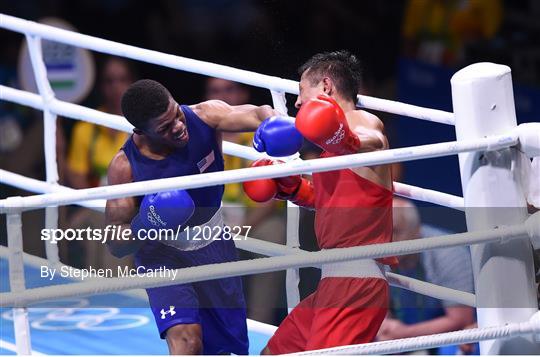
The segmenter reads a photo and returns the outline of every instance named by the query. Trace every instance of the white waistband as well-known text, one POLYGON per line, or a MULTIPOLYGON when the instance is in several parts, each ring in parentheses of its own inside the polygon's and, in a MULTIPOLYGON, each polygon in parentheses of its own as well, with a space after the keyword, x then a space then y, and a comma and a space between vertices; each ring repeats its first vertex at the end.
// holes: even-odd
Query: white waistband
POLYGON ((223 219, 222 208, 220 207, 208 222, 198 226, 193 227, 189 227, 189 230, 180 232, 177 237, 160 240, 160 243, 173 247, 182 251, 194 251, 206 247, 214 241, 213 236, 205 236, 205 231, 202 229, 207 226, 210 228, 210 232, 215 232, 214 227, 220 227, 221 230, 223 226, 223 219))
POLYGON ((321 270, 322 275, 320 279, 327 277, 343 277, 366 278, 378 278, 386 280, 385 271, 385 266, 372 259, 365 259, 361 260, 356 260, 344 262, 325 264, 322 265, 321 270))

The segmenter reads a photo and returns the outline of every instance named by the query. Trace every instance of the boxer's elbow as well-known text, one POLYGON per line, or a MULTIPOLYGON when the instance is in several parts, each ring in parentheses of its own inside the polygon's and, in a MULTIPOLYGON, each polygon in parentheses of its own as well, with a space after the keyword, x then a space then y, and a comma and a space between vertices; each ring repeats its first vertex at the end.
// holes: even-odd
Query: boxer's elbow
POLYGON ((263 105, 256 108, 256 115, 259 121, 261 122, 265 120, 267 118, 275 115, 278 113, 269 105, 263 105))

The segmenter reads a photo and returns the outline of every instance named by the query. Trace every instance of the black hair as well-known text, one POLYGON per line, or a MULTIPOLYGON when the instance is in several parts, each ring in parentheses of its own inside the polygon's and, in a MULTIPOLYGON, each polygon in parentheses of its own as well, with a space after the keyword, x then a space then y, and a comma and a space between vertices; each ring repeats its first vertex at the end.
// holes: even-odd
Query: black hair
POLYGON ((316 85, 326 76, 331 78, 335 84, 337 91, 347 99, 351 99, 355 104, 357 101, 357 96, 361 83, 361 67, 360 62, 357 57, 345 50, 327 52, 315 54, 298 69, 300 76, 307 71, 307 77, 312 85, 316 85))
POLYGON ((148 79, 145 79, 134 82, 126 91, 122 97, 121 105, 123 114, 126 118, 134 127, 142 130, 146 129, 150 120, 157 118, 167 111, 171 94, 163 85, 156 81, 148 79))

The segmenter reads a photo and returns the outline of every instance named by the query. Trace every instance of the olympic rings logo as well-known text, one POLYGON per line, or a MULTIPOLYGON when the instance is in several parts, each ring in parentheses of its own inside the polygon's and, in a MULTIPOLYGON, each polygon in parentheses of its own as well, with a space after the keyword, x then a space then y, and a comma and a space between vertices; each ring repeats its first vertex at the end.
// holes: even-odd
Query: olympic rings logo
MULTIPOLYGON (((65 306, 66 301, 74 301, 74 306, 66 308, 64 307, 32 307, 28 308, 30 326, 35 329, 53 331, 83 330, 88 331, 107 331, 129 329, 145 325, 149 322, 149 318, 143 315, 133 314, 121 314, 119 308, 107 308, 87 307, 91 303, 86 299, 74 299, 72 300, 62 300, 62 306, 65 306)), ((11 309, 1 314, 2 318, 13 321, 13 314, 11 309)))
POLYGON ((147 214, 147 218, 150 223, 154 226, 159 226, 156 220, 153 216, 151 212, 148 212, 147 214))

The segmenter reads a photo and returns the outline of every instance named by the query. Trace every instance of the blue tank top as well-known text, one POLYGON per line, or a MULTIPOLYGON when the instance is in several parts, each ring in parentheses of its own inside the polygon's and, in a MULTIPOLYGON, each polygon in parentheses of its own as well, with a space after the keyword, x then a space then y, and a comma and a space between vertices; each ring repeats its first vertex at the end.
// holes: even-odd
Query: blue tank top
MULTIPOLYGON (((130 163, 134 182, 155 179, 198 174, 225 170, 221 149, 218 143, 216 131, 204 122, 186 105, 180 105, 186 119, 186 125, 189 136, 189 141, 185 147, 177 149, 162 160, 155 160, 142 155, 131 135, 122 148, 130 163)), ((190 226, 199 225, 208 221, 214 214, 220 206, 224 189, 223 185, 214 186, 187 190, 194 202, 196 207, 195 213, 186 224, 190 226)))

